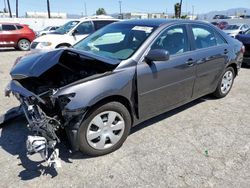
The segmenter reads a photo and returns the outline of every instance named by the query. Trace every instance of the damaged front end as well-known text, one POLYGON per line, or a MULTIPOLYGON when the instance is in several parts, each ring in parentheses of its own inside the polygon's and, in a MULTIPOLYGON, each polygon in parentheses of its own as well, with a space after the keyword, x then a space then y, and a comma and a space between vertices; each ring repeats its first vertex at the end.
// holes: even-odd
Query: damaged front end
POLYGON ((27 139, 27 151, 29 155, 39 153, 43 160, 47 161, 49 166, 60 166, 59 158, 59 151, 56 147, 60 140, 58 133, 61 130, 66 130, 67 135, 72 147, 73 152, 78 150, 77 141, 77 132, 87 110, 87 106, 80 106, 73 110, 67 108, 67 106, 75 96, 74 88, 86 82, 103 76, 110 73, 118 64, 115 62, 107 63, 96 58, 91 57, 73 50, 66 50, 62 49, 46 53, 29 56, 23 58, 13 68, 11 72, 12 80, 6 90, 6 95, 13 93, 20 102, 26 117, 31 134, 27 139), (66 87, 68 92, 62 92, 66 87))

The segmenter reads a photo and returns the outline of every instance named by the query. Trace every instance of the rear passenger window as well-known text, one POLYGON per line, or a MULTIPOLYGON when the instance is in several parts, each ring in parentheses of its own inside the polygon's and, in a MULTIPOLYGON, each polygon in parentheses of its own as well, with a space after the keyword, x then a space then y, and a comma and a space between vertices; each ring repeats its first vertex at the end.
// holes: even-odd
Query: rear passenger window
POLYGON ((163 49, 168 51, 170 55, 178 54, 183 53, 189 50, 187 35, 186 31, 185 26, 176 26, 178 27, 173 27, 169 29, 168 29, 160 35, 160 36, 155 42, 152 46, 151 49, 163 49))
POLYGON ((18 30, 23 28, 23 26, 17 25, 16 26, 18 30))
POLYGON ((98 30, 105 26, 114 22, 115 21, 94 21, 95 30, 98 30))
POLYGON ((217 42, 216 39, 214 32, 210 29, 206 27, 202 26, 198 26, 194 25, 196 26, 192 26, 192 29, 194 36, 195 41, 196 49, 209 48, 207 47, 217 46, 217 42))
POLYGON ((16 30, 16 27, 13 25, 3 24, 2 26, 2 30, 5 31, 9 31, 16 30))

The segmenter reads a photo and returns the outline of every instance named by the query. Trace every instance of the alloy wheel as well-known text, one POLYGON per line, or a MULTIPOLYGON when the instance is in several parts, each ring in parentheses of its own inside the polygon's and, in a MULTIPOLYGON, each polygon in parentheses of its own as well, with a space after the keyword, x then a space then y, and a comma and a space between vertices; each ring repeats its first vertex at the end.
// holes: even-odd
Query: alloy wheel
POLYGON ((234 78, 233 72, 229 70, 230 71, 225 72, 225 74, 223 76, 221 84, 221 92, 224 94, 228 93, 230 90, 232 86, 233 82, 233 76, 234 78))

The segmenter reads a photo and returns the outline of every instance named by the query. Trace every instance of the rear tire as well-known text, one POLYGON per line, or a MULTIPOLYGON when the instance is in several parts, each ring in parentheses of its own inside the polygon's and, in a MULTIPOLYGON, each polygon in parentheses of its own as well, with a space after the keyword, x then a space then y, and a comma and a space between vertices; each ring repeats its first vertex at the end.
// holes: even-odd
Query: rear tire
POLYGON ((22 51, 26 51, 30 50, 30 41, 26 39, 22 39, 20 40, 19 40, 17 45, 20 50, 22 51))
POLYGON ((125 106, 120 103, 116 102, 111 102, 106 104, 99 106, 92 110, 87 117, 82 123, 79 129, 78 134, 78 140, 80 151, 90 156, 95 156, 93 157, 104 155, 112 152, 120 148, 126 139, 129 134, 131 127, 131 118, 130 114, 125 106))
POLYGON ((223 75, 220 79, 219 83, 215 91, 212 95, 216 97, 217 98, 222 98, 228 95, 229 91, 230 92, 233 85, 235 76, 235 72, 233 68, 231 67, 227 67, 223 74, 223 75))

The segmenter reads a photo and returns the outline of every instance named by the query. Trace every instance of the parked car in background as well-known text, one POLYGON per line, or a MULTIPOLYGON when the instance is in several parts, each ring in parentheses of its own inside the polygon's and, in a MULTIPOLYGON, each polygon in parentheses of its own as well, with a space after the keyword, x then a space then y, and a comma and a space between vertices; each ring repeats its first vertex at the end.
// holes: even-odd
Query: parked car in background
POLYGON ((211 22, 211 24, 218 27, 219 23, 220 22, 213 21, 215 22, 211 22))
POLYGON ((245 32, 241 34, 236 35, 236 39, 237 39, 243 43, 245 47, 245 50, 243 63, 249 66, 250 66, 250 29, 245 32))
POLYGON ((34 52, 46 51, 51 50, 57 48, 62 48, 69 47, 73 45, 79 41, 85 38, 90 34, 99 29, 107 25, 118 21, 118 19, 114 19, 110 18, 109 19, 83 18, 85 19, 73 20, 68 22, 64 25, 57 29, 49 35, 41 36, 34 40, 31 46, 31 50, 34 52))
POLYGON ((231 25, 227 25, 223 30, 225 33, 234 38, 235 38, 235 36, 241 33, 243 33, 249 29, 250 27, 246 24, 229 24, 231 25))
POLYGON ((49 26, 40 31, 36 32, 36 35, 37 37, 45 35, 50 33, 54 31, 60 27, 58 26, 49 26))
POLYGON ((28 137, 27 145, 30 153, 39 152, 44 156, 48 153, 47 148, 54 150, 57 142, 60 140, 56 130, 62 128, 67 131, 73 151, 81 151, 92 156, 98 156, 110 153, 120 148, 127 137, 132 127, 148 119, 182 105, 203 96, 211 93, 218 98, 225 97, 230 91, 241 66, 243 55, 243 47, 242 43, 230 37, 213 25, 198 21, 155 19, 148 20, 129 20, 108 25, 76 44, 72 48, 55 50, 24 57, 13 67, 11 73, 12 80, 7 88, 6 96, 12 91, 22 105, 29 123, 29 128, 35 135, 28 137))
POLYGON ((244 19, 250 19, 250 15, 240 15, 239 18, 244 19))
POLYGON ((212 18, 215 19, 230 19, 230 17, 225 15, 216 15, 212 18))
POLYGON ((223 30, 228 24, 228 22, 224 21, 222 21, 218 23, 217 27, 223 30))
POLYGON ((30 50, 30 46, 31 42, 35 39, 35 32, 31 29, 30 29, 28 25, 21 24, 15 23, 1 23, 0 21, 0 47, 13 47, 16 49, 18 49, 24 51, 30 50))

